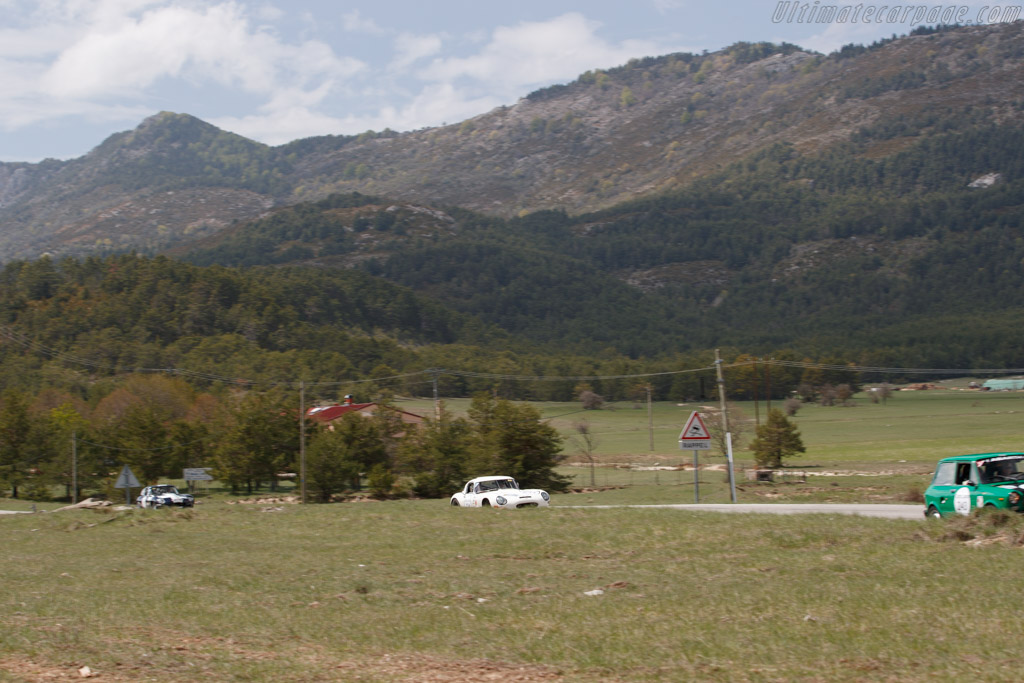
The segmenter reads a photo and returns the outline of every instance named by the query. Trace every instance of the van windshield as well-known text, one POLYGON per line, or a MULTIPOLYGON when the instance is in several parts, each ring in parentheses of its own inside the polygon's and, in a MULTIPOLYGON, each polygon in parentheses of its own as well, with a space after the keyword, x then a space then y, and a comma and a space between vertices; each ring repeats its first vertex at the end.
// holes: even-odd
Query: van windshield
POLYGON ((978 470, 982 483, 990 484, 1003 482, 1024 480, 1024 454, 1003 456, 978 461, 978 470))

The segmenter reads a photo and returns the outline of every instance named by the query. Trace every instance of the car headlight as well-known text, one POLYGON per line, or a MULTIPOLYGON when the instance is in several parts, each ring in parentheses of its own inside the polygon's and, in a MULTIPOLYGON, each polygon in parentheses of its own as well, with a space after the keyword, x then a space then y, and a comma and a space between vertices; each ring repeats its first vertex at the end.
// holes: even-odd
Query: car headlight
POLYGON ((541 497, 546 501, 550 501, 550 497, 549 495, 546 491, 542 491, 541 493, 541 497))
POLYGON ((1010 492, 1007 498, 1009 504, 1013 506, 1017 506, 1020 502, 1022 497, 1020 492, 1015 490, 1010 492))
POLYGON ((496 496, 496 501, 498 505, 505 505, 507 502, 506 498, 502 496, 496 496))

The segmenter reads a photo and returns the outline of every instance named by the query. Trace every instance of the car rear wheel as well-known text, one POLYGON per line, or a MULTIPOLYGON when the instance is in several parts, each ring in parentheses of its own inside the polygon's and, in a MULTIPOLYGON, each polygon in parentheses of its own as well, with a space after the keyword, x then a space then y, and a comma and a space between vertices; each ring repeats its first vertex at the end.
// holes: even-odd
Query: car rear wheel
POLYGON ((928 507, 925 516, 931 518, 941 518, 941 515, 937 508, 933 505, 928 507))

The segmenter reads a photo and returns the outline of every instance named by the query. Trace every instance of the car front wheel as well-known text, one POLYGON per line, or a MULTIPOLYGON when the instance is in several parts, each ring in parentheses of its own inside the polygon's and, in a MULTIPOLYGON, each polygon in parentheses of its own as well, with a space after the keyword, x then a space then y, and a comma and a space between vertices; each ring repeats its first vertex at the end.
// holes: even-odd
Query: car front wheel
POLYGON ((450 501, 450 505, 454 507, 459 507, 460 505, 458 501, 459 500, 453 499, 450 501))
POLYGON ((481 504, 481 507, 491 507, 489 500, 485 499, 484 499, 481 504))
POLYGON ((928 507, 925 516, 931 518, 941 518, 941 515, 937 508, 933 505, 928 507))

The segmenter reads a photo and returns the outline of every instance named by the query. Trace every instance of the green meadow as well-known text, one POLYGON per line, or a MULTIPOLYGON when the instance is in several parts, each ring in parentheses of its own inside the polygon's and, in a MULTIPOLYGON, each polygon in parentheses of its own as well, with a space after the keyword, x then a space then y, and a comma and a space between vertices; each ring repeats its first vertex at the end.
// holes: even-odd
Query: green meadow
MULTIPOLYGON (((271 502, 243 503, 213 487, 193 510, 80 510, 0 516, 0 681, 80 680, 84 672, 104 681, 214 680, 219 681, 857 681, 1006 680, 1016 674, 1019 631, 1007 592, 978 588, 1005 585, 1017 570, 1024 541, 1024 518, 1001 514, 951 520, 888 520, 838 516, 726 515, 665 509, 576 507, 591 504, 693 502, 693 471, 649 468, 693 462, 675 440, 692 406, 655 405, 655 451, 649 451, 646 406, 582 412, 574 404, 544 404, 543 411, 568 435, 584 417, 597 437, 595 487, 552 497, 552 508, 516 511, 452 509, 442 500, 401 500, 301 506, 271 502)), ((925 488, 934 459, 955 453, 1022 448, 1024 393, 898 392, 883 406, 858 397, 855 407, 803 407, 795 418, 808 449, 774 482, 739 481, 739 501, 909 502, 925 488)), ((703 469, 700 485, 703 502, 729 499, 723 471, 703 469)), ((581 486, 589 483, 590 467, 567 468, 581 486)), ((701 465, 722 465, 721 456, 701 455, 701 465)), ((3 500, 0 509, 28 509, 28 504, 3 500)), ((737 464, 750 467, 750 456, 740 450, 737 464)))
MULTIPOLYGON (((850 407, 804 404, 793 418, 800 430, 808 453, 791 460, 792 467, 886 467, 900 464, 931 465, 937 458, 961 453, 1024 448, 1024 392, 984 392, 950 389, 944 390, 894 392, 885 403, 871 403, 864 392, 855 396, 850 407)), ((571 461, 578 452, 571 441, 577 425, 585 421, 596 437, 595 453, 599 461, 614 463, 690 462, 690 452, 679 451, 678 434, 692 411, 719 407, 715 400, 702 403, 654 403, 652 413, 654 450, 650 448, 650 430, 646 403, 617 403, 600 410, 583 410, 578 403, 536 403, 544 416, 568 438, 565 451, 571 461)), ((736 404, 751 423, 758 412, 763 422, 768 406, 762 401, 756 409, 752 401, 736 404)), ((433 410, 429 400, 401 401, 400 407, 427 415, 433 410)), ((465 411, 469 400, 446 400, 446 407, 457 414, 465 411)), ((748 452, 736 450, 737 462, 752 465, 748 452)), ((781 401, 771 407, 781 408, 781 401)))

